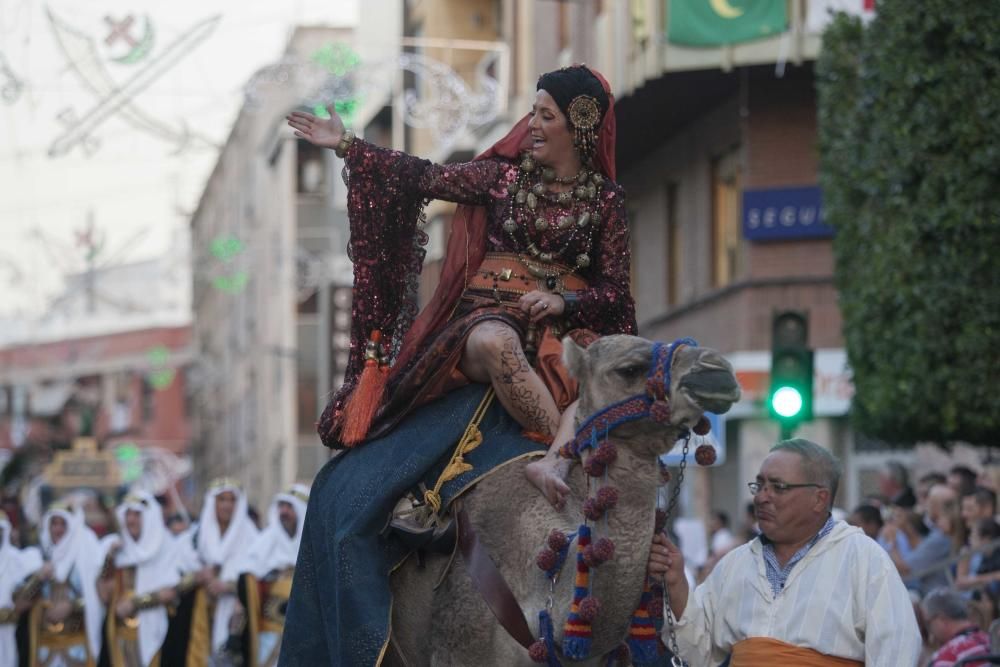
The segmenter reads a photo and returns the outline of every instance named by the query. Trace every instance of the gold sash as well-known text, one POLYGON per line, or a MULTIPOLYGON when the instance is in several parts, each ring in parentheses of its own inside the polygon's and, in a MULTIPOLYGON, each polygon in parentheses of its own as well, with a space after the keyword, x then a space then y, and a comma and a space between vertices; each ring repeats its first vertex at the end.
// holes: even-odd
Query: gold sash
POLYGON ((752 637, 737 643, 733 648, 730 667, 854 667, 863 666, 864 662, 823 654, 809 648, 795 646, 775 639, 763 637, 752 637))

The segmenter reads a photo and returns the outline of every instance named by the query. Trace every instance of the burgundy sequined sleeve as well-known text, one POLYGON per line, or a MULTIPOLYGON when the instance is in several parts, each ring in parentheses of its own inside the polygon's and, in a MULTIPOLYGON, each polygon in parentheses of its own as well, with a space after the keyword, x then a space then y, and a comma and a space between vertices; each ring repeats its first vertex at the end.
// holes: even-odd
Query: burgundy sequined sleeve
POLYGON ((348 165, 352 170, 358 165, 367 164, 387 173, 397 170, 405 170, 413 173, 413 167, 418 166, 420 177, 399 182, 412 195, 427 199, 437 199, 461 204, 486 205, 496 196, 491 192, 501 180, 502 170, 510 164, 497 159, 486 159, 468 162, 439 165, 408 154, 379 147, 357 139, 346 157, 348 165))
POLYGON ((574 321, 575 325, 590 329, 602 335, 621 334, 636 335, 637 327, 634 302, 630 292, 630 241, 624 191, 619 185, 605 190, 602 211, 602 226, 593 249, 592 272, 588 275, 589 287, 579 293, 579 308, 574 321))

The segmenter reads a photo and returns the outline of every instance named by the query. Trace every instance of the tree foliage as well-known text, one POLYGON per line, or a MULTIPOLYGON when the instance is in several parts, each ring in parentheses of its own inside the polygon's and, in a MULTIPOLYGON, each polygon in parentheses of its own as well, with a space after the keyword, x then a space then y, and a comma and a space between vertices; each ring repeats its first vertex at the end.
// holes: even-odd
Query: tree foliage
POLYGON ((890 441, 964 441, 983 445, 1000 444, 1000 12, 995 2, 879 0, 877 17, 867 26, 840 15, 826 32, 817 70, 822 185, 826 218, 837 230, 834 247, 846 346, 856 389, 852 416, 859 431, 890 441))

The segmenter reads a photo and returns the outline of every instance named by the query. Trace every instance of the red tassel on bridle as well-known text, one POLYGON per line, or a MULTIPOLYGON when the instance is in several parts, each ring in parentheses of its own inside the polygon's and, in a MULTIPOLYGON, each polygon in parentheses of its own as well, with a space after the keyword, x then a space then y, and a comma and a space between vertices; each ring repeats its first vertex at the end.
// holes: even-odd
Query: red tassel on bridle
POLYGON ((377 411, 383 402, 388 376, 388 365, 383 363, 380 352, 381 332, 376 328, 370 335, 370 340, 366 343, 364 368, 353 391, 344 406, 340 439, 345 446, 352 447, 363 441, 367 435, 377 411))

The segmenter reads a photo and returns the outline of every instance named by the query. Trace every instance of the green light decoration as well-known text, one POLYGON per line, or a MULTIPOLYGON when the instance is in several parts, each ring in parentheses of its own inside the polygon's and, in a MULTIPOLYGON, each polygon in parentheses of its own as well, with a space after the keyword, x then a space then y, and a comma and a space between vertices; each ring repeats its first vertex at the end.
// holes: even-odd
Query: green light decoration
POLYGON ((331 42, 324 45, 312 54, 311 60, 329 72, 339 77, 344 76, 359 65, 361 61, 360 56, 347 45, 340 43, 331 42))
POLYGON ((135 481, 141 476, 143 471, 142 454, 140 447, 132 442, 125 442, 116 446, 114 454, 119 466, 123 482, 127 484, 135 481))
POLYGON ((231 261, 245 249, 244 243, 239 239, 233 236, 218 236, 210 243, 210 250, 213 256, 222 261, 227 262, 231 261))
POLYGON ((172 384, 176 374, 175 369, 159 369, 149 373, 147 377, 149 382, 156 390, 161 391, 166 389, 172 384))
MULTIPOLYGON (((334 102, 334 107, 336 111, 341 117, 345 124, 349 126, 353 124, 353 118, 356 111, 360 104, 359 98, 349 98, 351 99, 338 100, 334 102)), ((331 118, 324 104, 316 104, 313 108, 313 112, 318 118, 325 119, 331 118)))
POLYGON ((166 365, 169 359, 170 353, 169 349, 165 346, 161 345, 149 349, 147 352, 147 358, 152 366, 162 366, 166 365))
POLYGON ((244 289, 248 281, 249 277, 247 271, 240 271, 230 276, 218 276, 213 279, 213 286, 219 290, 230 294, 234 294, 238 293, 244 289))

